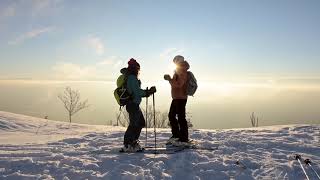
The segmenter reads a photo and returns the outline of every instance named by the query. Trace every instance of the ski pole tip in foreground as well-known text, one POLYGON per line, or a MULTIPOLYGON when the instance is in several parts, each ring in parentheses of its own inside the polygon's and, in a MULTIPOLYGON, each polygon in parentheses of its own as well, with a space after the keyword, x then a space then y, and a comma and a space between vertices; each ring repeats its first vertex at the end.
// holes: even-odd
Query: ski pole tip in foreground
POLYGON ((310 163, 311 165, 311 160, 310 159, 306 159, 304 160, 305 164, 309 165, 310 163))
POLYGON ((301 168, 307 180, 309 180, 309 176, 307 175, 306 171, 301 162, 302 158, 301 160, 301 155, 297 154, 294 155, 295 160, 297 160, 298 161, 301 168))
POLYGON ((305 159, 304 161, 306 165, 308 165, 317 177, 319 180, 320 180, 320 175, 319 174, 314 168, 311 163, 311 160, 309 159, 305 159))
POLYGON ((301 155, 297 154, 295 154, 294 157, 297 161, 299 159, 300 160, 301 159, 301 155))

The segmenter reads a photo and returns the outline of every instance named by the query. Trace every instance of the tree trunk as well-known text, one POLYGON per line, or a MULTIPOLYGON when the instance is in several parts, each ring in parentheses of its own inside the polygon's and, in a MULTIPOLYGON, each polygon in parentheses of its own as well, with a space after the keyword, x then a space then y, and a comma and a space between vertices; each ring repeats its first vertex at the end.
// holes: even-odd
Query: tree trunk
POLYGON ((71 124, 71 116, 73 115, 69 114, 69 120, 71 124))

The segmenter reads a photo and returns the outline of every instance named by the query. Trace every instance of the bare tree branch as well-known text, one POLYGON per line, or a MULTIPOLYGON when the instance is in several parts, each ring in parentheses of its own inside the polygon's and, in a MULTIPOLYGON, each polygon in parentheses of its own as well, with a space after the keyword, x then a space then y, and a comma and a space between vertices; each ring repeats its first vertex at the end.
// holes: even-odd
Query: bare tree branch
POLYGON ((253 111, 250 117, 251 123, 253 128, 254 127, 258 127, 259 123, 259 117, 256 116, 254 112, 253 111))
MULTIPOLYGON (((163 112, 157 111, 155 112, 156 116, 156 128, 167 128, 169 127, 168 118, 168 112, 163 112)), ((154 126, 154 121, 153 110, 152 106, 149 106, 148 108, 148 112, 146 115, 146 110, 144 109, 142 109, 142 111, 146 121, 147 128, 153 128, 154 126)), ((130 121, 129 119, 129 115, 126 111, 122 111, 122 113, 119 119, 119 126, 123 126, 124 127, 128 126, 130 121)))
POLYGON ((121 118, 121 114, 120 115, 119 122, 118 120, 119 125, 123 127, 127 127, 129 124, 129 114, 125 111, 123 111, 119 112, 122 113, 122 117, 121 118))
POLYGON ((64 107, 67 110, 69 117, 70 124, 73 115, 82 110, 89 107, 88 100, 81 102, 80 93, 78 90, 74 90, 69 87, 66 87, 63 93, 58 95, 58 97, 61 101, 63 103, 64 107))

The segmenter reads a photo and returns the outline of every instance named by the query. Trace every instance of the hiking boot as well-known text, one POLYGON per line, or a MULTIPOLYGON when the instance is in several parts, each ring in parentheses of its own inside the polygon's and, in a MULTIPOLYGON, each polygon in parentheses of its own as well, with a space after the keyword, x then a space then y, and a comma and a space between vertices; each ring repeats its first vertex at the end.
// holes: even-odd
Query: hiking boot
POLYGON ((172 136, 167 142, 166 145, 170 145, 179 140, 179 138, 176 138, 172 136))
POLYGON ((133 147, 136 152, 142 151, 145 149, 140 145, 140 141, 138 140, 137 140, 133 142, 132 145, 133 147))
POLYGON ((189 138, 188 143, 193 144, 198 144, 198 142, 196 140, 190 139, 189 138))
POLYGON ((120 150, 120 152, 134 152, 133 149, 133 147, 129 144, 125 144, 124 147, 123 146, 120 150))
POLYGON ((134 141, 133 143, 129 144, 125 144, 123 148, 120 149, 120 152, 140 152, 144 150, 145 149, 141 147, 138 141, 134 141))
POLYGON ((180 140, 173 142, 172 145, 180 147, 187 147, 191 145, 189 142, 181 141, 180 140))

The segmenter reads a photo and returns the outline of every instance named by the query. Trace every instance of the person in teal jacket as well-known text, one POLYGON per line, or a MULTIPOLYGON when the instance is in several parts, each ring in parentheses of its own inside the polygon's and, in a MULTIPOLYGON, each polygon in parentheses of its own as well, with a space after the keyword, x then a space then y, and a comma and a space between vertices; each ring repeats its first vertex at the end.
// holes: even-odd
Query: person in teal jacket
POLYGON ((126 105, 126 109, 129 115, 129 125, 125 133, 124 138, 124 146, 122 151, 129 152, 141 151, 142 149, 139 143, 139 139, 141 131, 145 126, 145 120, 142 112, 139 106, 141 102, 143 97, 147 97, 155 93, 156 89, 154 86, 149 89, 145 90, 141 89, 141 82, 138 77, 140 69, 140 65, 135 59, 131 58, 128 63, 128 68, 120 70, 121 72, 127 76, 127 80, 126 87, 131 97, 129 101, 126 105))

